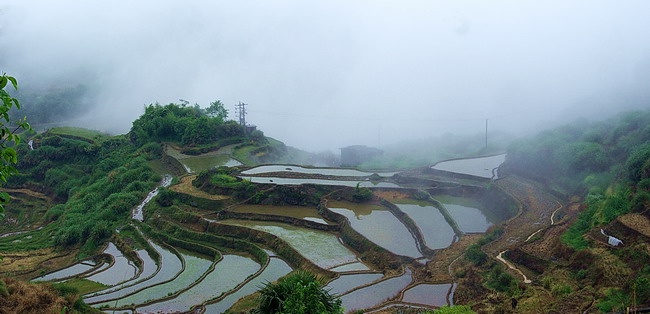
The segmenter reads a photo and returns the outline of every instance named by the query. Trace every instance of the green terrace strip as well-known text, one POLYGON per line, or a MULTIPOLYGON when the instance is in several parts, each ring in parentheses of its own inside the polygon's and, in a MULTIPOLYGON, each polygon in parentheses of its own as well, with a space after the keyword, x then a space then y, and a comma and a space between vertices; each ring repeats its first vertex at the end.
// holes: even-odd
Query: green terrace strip
POLYGON ((233 289, 260 270, 260 265, 252 259, 248 257, 228 254, 223 256, 223 259, 217 263, 213 271, 206 276, 202 281, 188 289, 172 299, 136 308, 137 312, 154 313, 162 312, 160 313, 183 312, 188 311, 194 306, 202 304, 223 294, 233 289))
POLYGON ((334 202, 330 201, 328 204, 329 209, 334 212, 343 215, 349 220, 352 227, 369 240, 384 248, 396 254, 416 258, 422 257, 422 253, 419 250, 416 242, 410 231, 385 207, 377 205, 358 204, 349 202, 334 202))
POLYGON ((359 288, 341 296, 342 306, 349 312, 356 310, 368 309, 378 305, 391 298, 398 296, 402 290, 412 282, 412 271, 408 268, 402 275, 386 279, 370 285, 359 288))
POLYGON ((323 219, 315 208, 300 206, 283 206, 261 205, 240 205, 233 208, 229 208, 228 210, 233 212, 250 214, 251 213, 256 214, 279 215, 312 221, 324 224, 329 224, 329 222, 323 219))
POLYGON ((83 139, 88 140, 93 142, 96 140, 109 137, 107 134, 97 131, 82 128, 68 127, 57 127, 49 130, 46 132, 53 134, 69 137, 73 139, 83 139))
MULTIPOLYGON (((153 285, 164 283, 176 278, 183 270, 183 262, 180 256, 176 253, 162 247, 154 243, 151 244, 160 255, 161 259, 160 264, 160 269, 152 278, 134 285, 127 286, 115 291, 109 290, 111 292, 96 295, 85 298, 84 301, 89 304, 93 304, 110 300, 115 300, 144 289, 153 285)), ((107 306, 110 306, 110 302, 108 302, 107 306)))
POLYGON ((107 286, 113 286, 132 279, 137 278, 138 270, 135 265, 124 256, 122 254, 112 242, 109 242, 108 246, 103 253, 111 256, 114 262, 112 264, 108 269, 88 277, 87 279, 100 283, 107 286))
POLYGON ((243 220, 224 220, 218 222, 224 224, 238 226, 254 229, 272 234, 285 241, 304 256, 320 267, 326 269, 341 264, 357 260, 357 255, 352 251, 341 243, 336 235, 322 231, 298 227, 292 225, 281 223, 243 220))
POLYGON ((330 293, 337 295, 343 294, 358 287, 367 285, 373 282, 377 281, 383 277, 383 274, 379 273, 361 273, 357 274, 349 274, 341 275, 337 278, 329 282, 325 288, 330 289, 330 293))
POLYGON ((240 299, 257 291, 260 287, 269 282, 273 282, 284 276, 292 271, 292 268, 283 260, 280 258, 274 257, 269 259, 269 263, 260 274, 244 284, 241 288, 217 300, 217 302, 205 305, 205 313, 221 313, 227 310, 240 299))
POLYGON ((445 248, 452 244, 456 235, 454 231, 445 219, 438 208, 427 202, 403 199, 397 200, 389 200, 393 203, 403 212, 407 214, 416 224, 419 229, 422 233, 427 246, 432 249, 438 249, 445 248))

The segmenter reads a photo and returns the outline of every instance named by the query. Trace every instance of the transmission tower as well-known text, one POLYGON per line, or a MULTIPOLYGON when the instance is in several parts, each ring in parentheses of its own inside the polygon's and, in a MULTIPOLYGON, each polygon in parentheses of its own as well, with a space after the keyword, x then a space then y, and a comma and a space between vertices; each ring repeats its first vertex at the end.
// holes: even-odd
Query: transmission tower
POLYGON ((247 112, 245 108, 246 105, 247 107, 247 104, 240 102, 234 107, 236 107, 236 111, 239 115, 239 122, 242 127, 244 127, 246 126, 246 122, 245 117, 247 112))

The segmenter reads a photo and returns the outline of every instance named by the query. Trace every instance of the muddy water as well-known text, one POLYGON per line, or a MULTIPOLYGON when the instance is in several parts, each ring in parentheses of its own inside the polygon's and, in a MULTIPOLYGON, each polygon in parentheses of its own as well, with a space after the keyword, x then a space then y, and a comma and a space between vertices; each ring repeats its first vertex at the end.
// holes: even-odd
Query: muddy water
MULTIPOLYGON (((441 307, 448 304, 447 297, 448 293, 453 293, 454 284, 420 284, 405 291, 402 301, 407 302, 441 307)), ((453 299, 453 294, 449 296, 453 299)))
POLYGON ((160 186, 167 187, 171 185, 172 179, 172 175, 164 175, 161 184, 153 190, 149 192, 147 196, 140 205, 137 206, 132 212, 132 219, 140 221, 144 221, 143 210, 144 206, 154 198, 158 194, 160 186))
POLYGON ((315 208, 299 206, 282 206, 260 205, 242 205, 229 210, 234 212, 243 213, 248 213, 265 214, 286 216, 295 218, 308 220, 324 224, 329 224, 326 220, 318 214, 318 210, 315 208))
POLYGON ((344 202, 335 202, 329 201, 328 206, 332 211, 346 216, 355 230, 376 244, 396 254, 418 258, 423 256, 418 250, 415 240, 406 227, 386 208, 378 205, 369 205, 344 202))
POLYGON ((416 224, 422 233, 424 237, 427 247, 434 249, 438 249, 448 247, 453 241, 455 235, 454 231, 445 219, 438 208, 428 203, 405 199, 400 199, 398 200, 390 200, 412 219, 416 224))
POLYGON ((456 222, 461 231, 466 232, 485 232, 489 227, 506 219, 506 217, 500 217, 492 211, 487 209, 474 199, 462 197, 457 197, 446 195, 433 195, 433 198, 442 203, 456 222))
MULTIPOLYGON (((315 174, 333 176, 340 176, 353 177, 357 176, 362 177, 373 175, 373 172, 365 172, 354 169, 342 168, 307 168, 298 166, 286 165, 265 165, 263 166, 259 166, 242 172, 242 174, 251 175, 278 172, 290 172, 308 174, 315 174)), ((383 177, 390 177, 398 172, 379 172, 377 174, 383 177)))
MULTIPOLYGON (((137 309, 138 312, 145 313, 167 313, 188 311, 193 305, 199 305, 232 289, 256 272, 260 269, 260 265, 250 258, 236 255, 224 255, 222 260, 216 266, 214 270, 202 281, 188 290, 182 293, 176 298, 142 307, 137 309)), ((222 313, 209 311, 205 313, 222 313)))
POLYGON ((354 262, 356 263, 351 263, 335 267, 330 269, 331 270, 337 272, 359 271, 363 271, 370 270, 366 265, 360 262, 354 262))
POLYGON ((90 270, 95 266, 82 263, 78 263, 73 265, 55 272, 33 279, 32 281, 45 281, 58 280, 64 278, 81 274, 90 270))
POLYGON ((433 169, 459 173, 477 176, 487 178, 493 178, 493 170, 501 165, 505 160, 505 154, 504 154, 494 156, 464 159, 445 161, 440 162, 433 166, 433 169))
POLYGON ((272 282, 287 274, 292 270, 290 266, 280 258, 270 258, 268 266, 265 269, 261 274, 253 279, 238 290, 216 303, 207 305, 205 313, 221 313, 227 310, 241 298, 251 294, 260 289, 260 287, 269 282, 272 282))
POLYGON ((114 260, 114 262, 112 266, 104 271, 95 274, 85 278, 108 286, 112 286, 135 278, 138 270, 133 262, 129 261, 113 243, 109 243, 107 248, 104 251, 105 254, 111 255, 114 260))
POLYGON ((336 235, 327 232, 299 227, 282 223, 253 221, 239 220, 224 220, 219 222, 221 223, 242 226, 270 233, 280 238, 285 241, 304 256, 322 268, 327 268, 357 260, 355 253, 341 243, 336 235))
POLYGON ((334 280, 327 284, 326 289, 330 289, 331 294, 339 295, 351 290, 357 287, 364 285, 369 284, 383 277, 383 274, 379 273, 366 273, 362 274, 356 274, 342 275, 334 280))
POLYGON ((407 286, 411 283, 412 279, 411 274, 411 270, 408 268, 404 275, 386 280, 370 286, 362 288, 341 296, 342 304, 347 313, 356 310, 360 310, 376 306, 386 300, 396 296, 407 286))
MULTIPOLYGON (((150 279, 118 290, 112 289, 107 289, 98 293, 105 293, 83 299, 87 303, 95 303, 110 299, 122 297, 123 296, 145 288, 158 283, 164 282, 172 278, 182 270, 182 262, 174 253, 154 243, 151 243, 152 247, 161 255, 161 268, 159 272, 150 279)), ((113 306, 114 302, 112 303, 108 303, 109 306, 113 306)))
POLYGON ((191 157, 180 159, 179 158, 179 162, 185 167, 187 172, 192 173, 197 173, 202 171, 207 170, 221 166, 225 166, 232 167, 242 165, 241 163, 233 159, 226 155, 204 155, 202 156, 191 157))
POLYGON ((361 187, 366 187, 370 188, 375 187, 400 187, 394 183, 384 182, 358 181, 332 180, 314 179, 278 178, 280 177, 253 177, 241 176, 242 179, 248 180, 254 183, 260 183, 284 185, 300 185, 304 184, 327 185, 341 186, 356 187, 357 183, 361 187))

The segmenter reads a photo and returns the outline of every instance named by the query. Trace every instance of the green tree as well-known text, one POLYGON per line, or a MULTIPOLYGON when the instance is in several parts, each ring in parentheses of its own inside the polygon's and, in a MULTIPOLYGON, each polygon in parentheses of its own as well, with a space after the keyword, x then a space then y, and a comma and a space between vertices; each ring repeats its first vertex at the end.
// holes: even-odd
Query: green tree
MULTIPOLYGON (((31 126, 27 123, 25 118, 11 123, 9 112, 14 106, 20 110, 20 104, 18 100, 10 95, 5 89, 9 82, 13 86, 14 90, 18 90, 18 86, 16 78, 3 74, 0 78, 0 98, 2 101, 0 108, 0 184, 4 184, 10 176, 18 172, 14 166, 17 162, 17 156, 16 151, 13 147, 20 143, 20 137, 16 132, 20 130, 31 130, 31 126)), ((8 202, 9 196, 5 191, 0 194, 0 218, 4 217, 4 203, 8 202)))
POLYGON ((289 314, 308 313, 343 313, 340 300, 332 295, 323 288, 323 280, 310 272, 302 271, 298 271, 281 279, 276 283, 268 283, 260 290, 259 305, 255 312, 264 314, 271 313, 285 313, 289 314))
POLYGON ((210 103, 209 107, 206 110, 206 114, 211 117, 215 117, 220 119, 220 120, 224 122, 228 115, 228 111, 220 100, 216 100, 216 101, 210 103))

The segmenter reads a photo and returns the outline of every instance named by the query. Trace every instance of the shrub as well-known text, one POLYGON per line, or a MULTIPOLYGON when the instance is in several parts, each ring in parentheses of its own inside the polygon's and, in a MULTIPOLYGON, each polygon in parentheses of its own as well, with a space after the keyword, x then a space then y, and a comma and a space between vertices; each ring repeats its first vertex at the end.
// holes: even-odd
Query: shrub
POLYGON ((476 266, 477 266, 481 265, 487 261, 487 255, 483 252, 478 244, 472 244, 474 245, 470 245, 465 253, 465 259, 469 261, 476 266))
POLYGON ((323 288, 324 284, 322 279, 311 273, 306 271, 298 271, 281 279, 276 283, 268 283, 260 290, 259 305, 255 312, 262 313, 343 313, 340 300, 332 295, 323 288))

